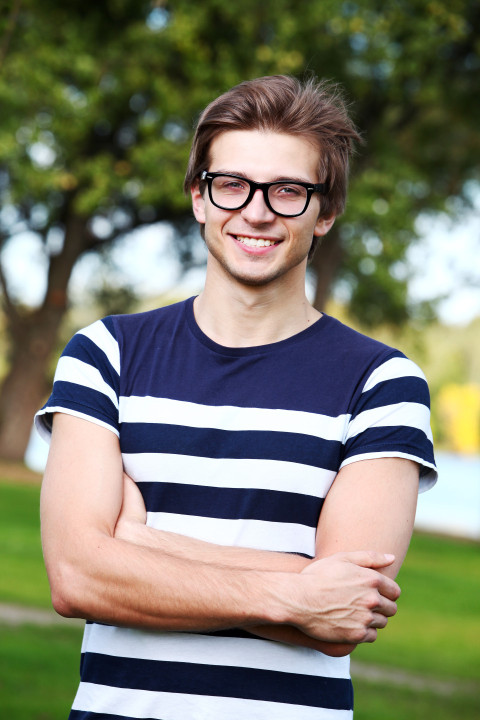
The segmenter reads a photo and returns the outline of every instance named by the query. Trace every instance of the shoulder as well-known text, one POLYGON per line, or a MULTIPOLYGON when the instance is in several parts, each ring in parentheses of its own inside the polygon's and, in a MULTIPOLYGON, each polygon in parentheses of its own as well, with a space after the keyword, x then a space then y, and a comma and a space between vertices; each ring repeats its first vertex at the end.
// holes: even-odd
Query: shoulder
POLYGON ((411 370, 416 373, 422 373, 401 351, 378 340, 359 332, 330 316, 324 316, 325 324, 323 336, 319 336, 329 360, 332 371, 356 379, 357 386, 363 387, 378 371, 380 367, 386 367, 387 374, 389 367, 391 373, 407 373, 411 370))
POLYGON ((145 312, 119 315, 111 315, 95 321, 89 325, 78 330, 65 348, 64 354, 70 354, 81 348, 95 348, 106 353, 112 360, 112 365, 118 364, 113 361, 127 341, 129 345, 134 346, 138 343, 155 337, 157 333, 163 329, 167 332, 184 315, 186 306, 189 301, 184 301, 145 312))
POLYGON ((324 315, 325 324, 325 328, 329 335, 329 342, 333 350, 342 349, 343 351, 359 353, 361 357, 384 357, 390 354, 399 352, 398 350, 352 328, 333 317, 328 315, 324 315))
POLYGON ((131 331, 137 328, 150 328, 173 321, 179 317, 184 312, 186 304, 190 301, 183 301, 138 313, 121 314, 108 316, 99 321, 102 323, 113 333, 126 330, 131 331))
POLYGON ((177 323, 182 321, 190 304, 193 302, 193 298, 144 312, 121 315, 108 316, 100 321, 118 341, 126 337, 133 338, 154 332, 163 329, 167 330, 177 323))
POLYGON ((332 364, 340 371, 344 378, 348 376, 355 379, 356 390, 353 394, 353 406, 361 399, 362 406, 366 400, 375 396, 389 402, 400 402, 408 397, 416 399, 429 407, 429 393, 426 378, 421 368, 401 351, 350 328, 334 318, 328 317, 328 346, 332 364))

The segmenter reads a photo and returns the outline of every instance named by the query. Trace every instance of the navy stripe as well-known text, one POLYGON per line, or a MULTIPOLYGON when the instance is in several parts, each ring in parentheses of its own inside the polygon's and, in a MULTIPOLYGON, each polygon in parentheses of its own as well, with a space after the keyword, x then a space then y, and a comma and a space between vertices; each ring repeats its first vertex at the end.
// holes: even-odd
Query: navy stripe
POLYGON ((208 631, 200 632, 195 633, 198 635, 202 635, 224 637, 232 638, 253 639, 262 642, 270 642, 267 640, 265 640, 257 635, 251 633, 246 630, 238 628, 230 628, 232 629, 219 630, 207 632, 208 631))
POLYGON ((119 376, 117 372, 111 364, 106 353, 89 338, 81 333, 77 333, 69 342, 62 353, 62 357, 70 357, 81 361, 93 367, 99 371, 103 379, 118 395, 119 389, 119 376))
POLYGON ((116 339, 115 326, 114 320, 115 316, 107 316, 102 319, 102 322, 110 333, 114 339, 116 339))
POLYGON ((359 414, 364 409, 371 409, 404 402, 418 403, 430 407, 430 398, 427 384, 423 379, 415 377, 403 377, 382 382, 377 384, 370 390, 362 394, 360 399, 355 408, 355 414, 359 414))
POLYGON ((179 483, 149 482, 139 482, 138 485, 144 498, 147 510, 151 512, 162 512, 215 518, 257 520, 287 523, 297 523, 313 527, 317 526, 323 499, 317 497, 295 493, 261 489, 231 488, 201 486, 179 483))
POLYGON ((402 426, 387 426, 367 429, 347 442, 345 452, 345 458, 359 453, 390 452, 399 452, 415 456, 428 462, 434 464, 433 446, 431 442, 422 431, 412 427, 402 426))
POLYGON ((341 451, 341 443, 296 433, 257 431, 231 431, 209 428, 199 428, 165 424, 139 423, 122 423, 121 428, 121 449, 123 453, 167 453, 201 457, 240 459, 244 458, 277 460, 298 463, 335 471, 338 467, 338 462, 341 451))
POLYGON ((118 429, 118 410, 113 402, 107 396, 102 393, 78 384, 61 381, 57 381, 54 385, 53 393, 49 399, 47 407, 61 407, 92 416, 118 429))
POLYGON ((157 692, 168 692, 192 695, 219 696, 343 710, 351 710, 353 706, 353 692, 350 680, 306 675, 253 668, 220 666, 204 664, 143 660, 111 656, 106 660, 102 654, 87 653, 84 660, 82 681, 109 686, 157 692))

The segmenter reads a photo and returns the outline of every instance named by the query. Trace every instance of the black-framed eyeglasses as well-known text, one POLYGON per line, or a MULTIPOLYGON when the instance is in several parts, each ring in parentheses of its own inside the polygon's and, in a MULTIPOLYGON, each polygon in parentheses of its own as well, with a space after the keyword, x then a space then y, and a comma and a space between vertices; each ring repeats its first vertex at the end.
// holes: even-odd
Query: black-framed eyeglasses
POLYGON ((243 177, 232 174, 203 171, 199 179, 207 182, 209 197, 213 205, 223 210, 240 210, 249 204, 257 190, 262 190, 265 203, 270 210, 277 215, 284 217, 295 217, 301 215, 306 211, 313 193, 317 192, 324 195, 328 192, 326 183, 316 184, 304 182, 284 180, 264 183, 258 183, 243 177))

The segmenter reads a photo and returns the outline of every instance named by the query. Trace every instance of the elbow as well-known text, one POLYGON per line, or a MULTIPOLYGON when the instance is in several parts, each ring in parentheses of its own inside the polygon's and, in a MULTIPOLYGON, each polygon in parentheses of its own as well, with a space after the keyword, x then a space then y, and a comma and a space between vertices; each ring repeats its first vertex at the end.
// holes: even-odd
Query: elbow
POLYGON ((55 611, 60 615, 67 618, 86 618, 85 609, 82 605, 81 599, 83 594, 79 585, 79 573, 66 562, 62 562, 57 564, 54 570, 48 572, 52 605, 55 611))
POLYGON ((105 567, 101 557, 106 546, 103 538, 94 537, 93 540, 85 533, 82 538, 82 543, 66 543, 62 546, 58 543, 44 543, 44 558, 50 589, 52 606, 59 615, 68 618, 92 619, 98 616, 99 608, 103 606, 106 584, 104 579, 105 567))
POLYGON ((62 593, 52 589, 51 596, 52 605, 56 613, 66 618, 75 618, 80 617, 80 614, 75 611, 72 604, 66 596, 66 595, 62 593))

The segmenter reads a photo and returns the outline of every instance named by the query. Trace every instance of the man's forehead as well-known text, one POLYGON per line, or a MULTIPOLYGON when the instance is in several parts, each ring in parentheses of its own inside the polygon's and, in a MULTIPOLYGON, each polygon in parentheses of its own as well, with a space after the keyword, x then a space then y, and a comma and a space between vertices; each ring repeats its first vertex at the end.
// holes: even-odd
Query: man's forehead
POLYGON ((318 182, 318 170, 320 163, 320 152, 307 137, 264 130, 234 130, 221 133, 212 140, 209 150, 209 171, 235 173, 249 177, 258 181, 268 181, 287 178, 314 182, 318 182))

